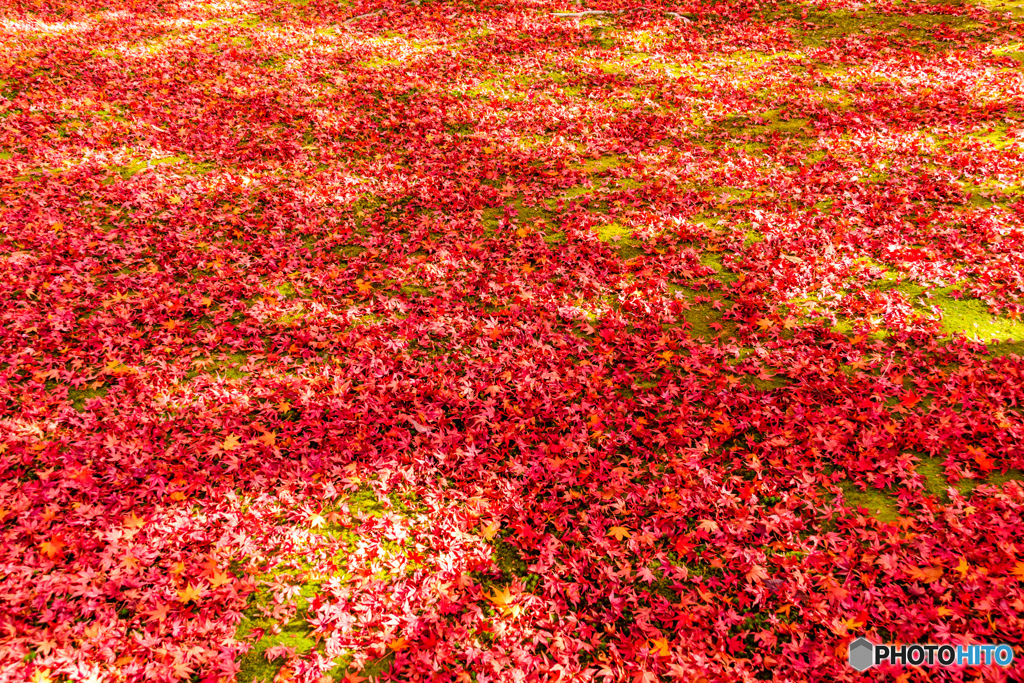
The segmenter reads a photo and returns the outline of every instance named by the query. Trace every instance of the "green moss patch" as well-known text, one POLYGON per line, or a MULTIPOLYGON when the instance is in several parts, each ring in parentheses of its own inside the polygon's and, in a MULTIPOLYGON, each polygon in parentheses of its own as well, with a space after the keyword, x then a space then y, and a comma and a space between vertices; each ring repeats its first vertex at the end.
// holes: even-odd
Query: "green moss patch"
POLYGON ((942 328, 948 333, 963 333, 968 337, 984 340, 997 339, 1003 341, 1020 342, 1024 341, 1024 323, 991 315, 983 301, 968 298, 956 299, 946 296, 939 296, 937 304, 943 313, 942 328))

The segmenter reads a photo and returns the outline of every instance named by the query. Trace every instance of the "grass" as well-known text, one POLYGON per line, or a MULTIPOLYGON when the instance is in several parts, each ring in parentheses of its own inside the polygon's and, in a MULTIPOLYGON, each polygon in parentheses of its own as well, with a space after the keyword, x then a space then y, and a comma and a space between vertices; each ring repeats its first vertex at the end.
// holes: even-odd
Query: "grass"
POLYGON ((109 390, 108 387, 99 383, 92 383, 91 388, 83 389, 70 389, 68 392, 69 399, 72 401, 72 405, 76 411, 81 412, 85 411, 85 404, 90 398, 102 397, 106 396, 109 390))
MULTIPOLYGON (((307 636, 308 629, 304 621, 294 620, 282 629, 280 633, 266 635, 259 639, 247 653, 239 658, 240 670, 236 678, 237 683, 255 683, 259 681, 272 681, 283 665, 281 660, 267 661, 266 652, 271 647, 283 646, 293 648, 298 655, 308 652, 316 647, 316 642, 307 636)), ((266 621, 244 617, 236 634, 236 639, 243 640, 249 638, 254 628, 266 628, 270 625, 266 621)))
MULTIPOLYGON (((314 636, 307 620, 310 603, 328 577, 304 578, 301 572, 306 563, 301 555, 293 557, 279 569, 259 575, 256 581, 268 581, 277 575, 293 573, 300 586, 295 617, 284 624, 278 624, 276 634, 274 621, 261 616, 259 608, 273 605, 273 596, 264 588, 253 595, 236 632, 236 639, 243 641, 252 640, 256 629, 262 629, 265 633, 239 661, 241 669, 235 680, 239 683, 271 682, 285 664, 282 660, 268 661, 265 653, 270 647, 280 646, 291 647, 300 655, 323 646, 314 636)), ((365 484, 320 512, 325 515, 330 511, 340 509, 343 503, 347 508, 349 517, 354 519, 364 516, 379 518, 388 512, 408 518, 425 511, 415 498, 393 493, 386 500, 379 498, 370 486, 365 484)), ((310 532, 338 542, 337 564, 343 564, 348 553, 357 546, 358 535, 349 529, 331 523, 310 532)), ((394 654, 390 653, 384 657, 371 661, 358 674, 375 681, 388 671, 394 659, 394 654)), ((350 659, 343 657, 336 660, 332 673, 335 679, 343 678, 350 665, 350 659)), ((384 542, 381 547, 391 553, 403 553, 407 549, 396 543, 384 542)), ((345 581, 350 576, 343 569, 333 575, 345 581)), ((506 548, 502 557, 510 557, 506 548)))
POLYGON ((156 165, 174 165, 188 161, 185 157, 165 157, 163 158, 136 161, 130 164, 118 167, 114 169, 121 178, 126 180, 130 178, 134 175, 144 170, 151 168, 156 165))
MULTIPOLYGON (((994 472, 981 479, 961 479, 952 485, 947 479, 941 459, 921 456, 914 470, 921 476, 925 493, 936 498, 945 503, 949 501, 949 488, 955 489, 962 496, 969 497, 978 486, 985 485, 1000 487, 1011 481, 1024 482, 1024 472, 1012 468, 1005 473, 994 472)), ((896 491, 891 489, 883 490, 871 488, 862 491, 856 484, 847 479, 841 481, 839 485, 843 492, 847 505, 853 508, 863 508, 868 515, 882 522, 894 522, 901 518, 898 509, 896 491)))

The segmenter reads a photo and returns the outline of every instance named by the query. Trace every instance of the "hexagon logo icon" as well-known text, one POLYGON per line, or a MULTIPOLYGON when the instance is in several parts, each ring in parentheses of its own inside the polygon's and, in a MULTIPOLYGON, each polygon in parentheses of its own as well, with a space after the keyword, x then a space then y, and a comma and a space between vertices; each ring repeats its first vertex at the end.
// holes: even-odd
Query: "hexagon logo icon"
POLYGON ((872 642, 863 637, 860 637, 850 643, 848 647, 848 662, 851 667, 860 672, 865 671, 873 666, 873 657, 874 646, 872 642))

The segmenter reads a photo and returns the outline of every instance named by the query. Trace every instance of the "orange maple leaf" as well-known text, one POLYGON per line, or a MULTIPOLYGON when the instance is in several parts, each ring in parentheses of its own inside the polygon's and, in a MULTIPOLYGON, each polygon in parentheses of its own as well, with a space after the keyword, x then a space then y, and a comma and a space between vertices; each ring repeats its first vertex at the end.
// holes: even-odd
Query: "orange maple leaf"
POLYGON ((508 587, 503 587, 500 593, 496 587, 492 594, 488 596, 489 601, 493 603, 504 615, 518 616, 521 610, 519 606, 512 606, 513 597, 508 587))
POLYGON ((196 601, 200 596, 200 588, 192 584, 188 584, 184 589, 177 591, 179 601, 183 603, 191 601, 196 601))
POLYGON ((40 544, 40 551, 51 560, 56 558, 61 555, 64 544, 60 540, 54 539, 53 540, 45 541, 40 544))
POLYGON ((911 579, 917 581, 921 581, 927 583, 932 583, 938 580, 943 574, 943 568, 940 566, 931 566, 927 567, 919 568, 912 567, 908 568, 907 572, 911 579))
POLYGON ((669 657, 671 653, 668 642, 665 638, 655 639, 650 641, 650 650, 653 655, 657 657, 669 657))
POLYGON ((627 527, 620 526, 613 526, 608 530, 608 535, 613 537, 620 541, 624 538, 630 538, 631 534, 627 527))
POLYGON ((217 571, 210 578, 211 585, 214 589, 231 582, 234 577, 230 574, 225 572, 217 571))
POLYGON ((145 524, 145 520, 139 517, 133 512, 125 517, 123 521, 124 526, 129 529, 141 529, 145 524))

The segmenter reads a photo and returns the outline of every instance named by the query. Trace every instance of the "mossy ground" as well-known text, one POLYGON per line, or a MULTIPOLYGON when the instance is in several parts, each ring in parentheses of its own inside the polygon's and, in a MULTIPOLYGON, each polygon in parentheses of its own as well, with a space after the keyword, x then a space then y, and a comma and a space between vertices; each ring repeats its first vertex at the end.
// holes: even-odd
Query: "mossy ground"
MULTIPOLYGON (((983 479, 961 479, 954 483, 947 479, 942 461, 938 458, 920 457, 914 469, 921 479, 925 493, 943 502, 948 502, 951 489, 968 498, 979 485, 1001 486, 1012 481, 1021 482, 1024 486, 1024 472, 1012 468, 1005 473, 995 472, 983 479)), ((842 480, 839 485, 842 490, 845 501, 851 508, 861 508, 870 516, 882 522, 894 522, 900 519, 898 500, 899 491, 894 489, 861 489, 848 480, 842 480)))
MULTIPOLYGON (((281 659, 267 661, 267 649, 278 646, 291 648, 299 655, 318 649, 323 652, 323 641, 316 638, 310 623, 310 603, 328 578, 347 580, 351 576, 344 570, 339 569, 330 577, 308 575, 308 564, 302 554, 285 558, 279 568, 257 577, 258 582, 271 580, 276 576, 284 576, 299 587, 295 615, 285 623, 277 623, 263 615, 263 608, 271 608, 275 602, 272 593, 263 588, 253 595, 236 632, 236 639, 253 643, 253 647, 239 659, 241 669, 236 679, 239 683, 271 682, 286 663, 281 659), (257 628, 265 634, 257 639, 252 637, 257 628)), ((407 519, 424 511, 415 495, 392 494, 383 499, 365 484, 321 511, 322 516, 328 516, 344 505, 350 518, 371 517, 380 518, 387 512, 407 519)), ((347 527, 324 520, 322 525, 310 531, 339 542, 335 565, 346 565, 346 555, 355 549, 359 536, 347 527)), ((358 675, 374 681, 387 672, 394 660, 394 652, 364 664, 358 675)), ((341 681, 350 670, 350 657, 336 658, 332 676, 341 681)), ((496 546, 496 562, 504 568, 515 554, 514 549, 502 548, 499 542, 496 546)), ((384 552, 395 555, 409 551, 403 544, 386 541, 380 545, 384 552)), ((410 562, 410 569, 417 567, 417 563, 410 562)))

